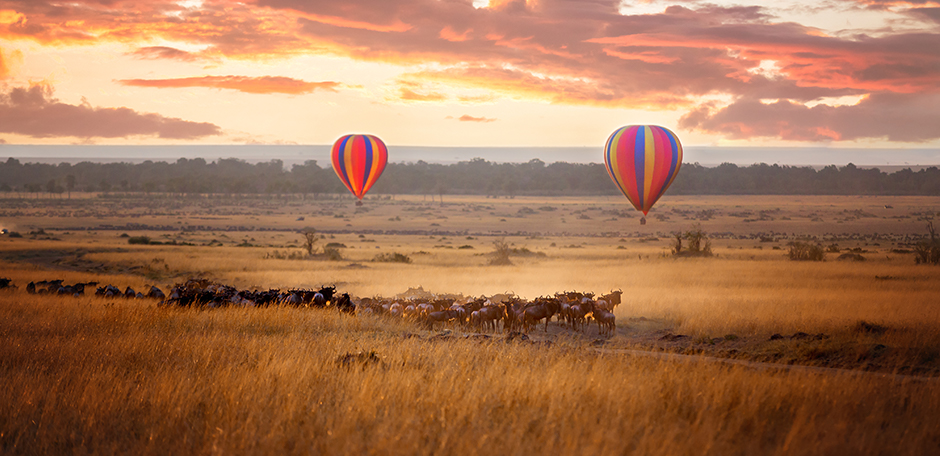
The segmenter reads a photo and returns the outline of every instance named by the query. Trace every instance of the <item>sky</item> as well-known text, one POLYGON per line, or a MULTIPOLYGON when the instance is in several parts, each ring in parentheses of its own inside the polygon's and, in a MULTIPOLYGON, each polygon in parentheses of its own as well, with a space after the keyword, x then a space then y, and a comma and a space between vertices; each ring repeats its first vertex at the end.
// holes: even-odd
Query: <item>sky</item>
POLYGON ((940 1, 842 0, 758 2, 574 0, 181 0, 0 0, 0 144, 198 145, 203 144, 330 144, 347 133, 374 133, 390 145, 490 147, 600 147, 615 128, 633 124, 657 124, 673 130, 686 146, 756 147, 901 148, 940 148, 940 1))

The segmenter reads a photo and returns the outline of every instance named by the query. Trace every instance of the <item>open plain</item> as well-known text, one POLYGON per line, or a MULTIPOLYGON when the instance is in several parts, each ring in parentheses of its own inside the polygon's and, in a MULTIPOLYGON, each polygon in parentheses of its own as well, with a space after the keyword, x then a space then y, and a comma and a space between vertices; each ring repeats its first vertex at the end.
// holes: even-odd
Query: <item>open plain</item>
POLYGON ((665 196, 643 224, 623 198, 490 198, 454 195, 374 197, 358 207, 349 199, 152 195, 148 197, 73 193, 71 199, 4 199, 0 208, 0 274, 16 287, 0 289, 0 449, 5 454, 127 453, 152 454, 933 454, 940 446, 940 267, 915 264, 912 248, 927 238, 927 222, 939 214, 940 197, 730 196, 665 196), (375 314, 344 315, 332 309, 273 307, 177 308, 153 300, 27 293, 27 283, 59 279, 66 283, 93 282, 143 290, 153 285, 165 290, 194 277, 251 290, 334 287, 359 302, 362 298, 431 294, 473 297, 512 294, 527 300, 568 291, 623 293, 613 334, 601 336, 595 324, 576 332, 560 320, 532 328, 525 339, 451 323, 430 328, 418 321, 375 314), (674 233, 700 228, 707 233, 713 256, 692 258, 672 256, 674 233), (790 242, 816 243, 828 251, 824 262, 789 260, 790 242), (494 249, 503 240, 510 248, 510 265, 490 265, 494 249), (312 257, 304 248, 304 230, 317 233, 312 257), (397 254, 410 262, 383 261, 397 254))

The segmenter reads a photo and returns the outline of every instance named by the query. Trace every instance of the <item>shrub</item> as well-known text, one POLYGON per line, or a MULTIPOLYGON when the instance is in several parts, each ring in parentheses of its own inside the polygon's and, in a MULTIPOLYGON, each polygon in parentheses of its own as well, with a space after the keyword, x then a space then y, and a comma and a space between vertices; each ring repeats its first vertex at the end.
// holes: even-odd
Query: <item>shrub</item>
POLYGON ((406 255, 396 252, 392 253, 385 253, 379 254, 374 257, 372 261, 377 262, 409 263, 412 262, 411 258, 406 255))
POLYGON ((797 241, 789 243, 788 257, 792 260, 797 261, 823 261, 825 257, 825 251, 821 246, 797 241))
POLYGON ((932 221, 927 223, 927 229, 930 236, 930 240, 925 240, 920 242, 914 246, 915 260, 916 264, 931 264, 936 265, 940 264, 940 241, 933 226, 932 221))
POLYGON ((689 256, 696 257, 709 257, 713 255, 711 248, 711 244, 706 232, 702 228, 700 224, 696 224, 689 230, 684 233, 680 232, 674 233, 673 247, 672 252, 674 256, 683 257, 689 256), (688 246, 683 250, 683 238, 688 242, 688 246))
POLYGON ((513 264, 510 258, 512 251, 511 246, 503 239, 493 240, 494 250, 488 264, 491 265, 511 265, 513 264))
POLYGON ((323 255, 327 261, 341 261, 344 259, 341 252, 340 252, 339 248, 335 247, 325 247, 323 250, 323 255))
POLYGON ((152 243, 151 239, 147 236, 134 236, 128 238, 128 244, 148 245, 152 243))

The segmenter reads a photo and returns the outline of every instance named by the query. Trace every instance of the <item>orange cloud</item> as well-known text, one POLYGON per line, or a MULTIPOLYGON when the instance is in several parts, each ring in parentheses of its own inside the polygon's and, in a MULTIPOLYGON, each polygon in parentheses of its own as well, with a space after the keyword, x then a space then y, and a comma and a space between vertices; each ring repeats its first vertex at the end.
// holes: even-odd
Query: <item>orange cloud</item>
POLYGON ((399 99, 407 101, 433 102, 446 100, 450 97, 442 93, 437 92, 419 93, 405 87, 401 87, 399 90, 399 99))
MULTIPOLYGON (((402 101, 467 101, 438 87, 482 90, 503 98, 547 101, 551 103, 646 109, 688 109, 693 118, 705 95, 735 100, 782 99, 799 106, 821 98, 853 95, 930 94, 940 93, 940 46, 936 46, 940 9, 936 1, 859 0, 859 7, 874 9, 889 7, 922 25, 921 31, 893 30, 888 26, 872 37, 864 34, 828 36, 824 31, 775 17, 774 10, 758 6, 720 6, 706 2, 683 1, 656 14, 621 14, 621 0, 493 0, 487 8, 474 8, 471 0, 355 0, 333 1, 283 0, 205 0, 199 7, 184 8, 175 0, 134 1, 128 0, 22 0, 5 3, 0 16, 0 40, 31 40, 44 44, 91 45, 107 41, 144 47, 158 40, 188 44, 205 50, 194 55, 171 47, 147 46, 133 53, 140 58, 196 59, 221 57, 257 60, 305 54, 331 54, 360 60, 434 68, 404 78, 435 83, 433 92, 418 86, 402 86, 396 91, 402 101)), ((159 81, 133 80, 153 87, 192 86, 225 88, 253 93, 294 93, 333 88, 295 80, 270 82, 205 78, 159 81)), ((792 137, 851 137, 830 124, 815 133, 792 133, 780 126, 777 134, 792 137)), ((739 134, 765 134, 759 128, 739 134)))
POLYGON ((456 120, 463 122, 471 122, 486 123, 493 122, 497 120, 496 118, 474 117, 464 114, 456 120))
POLYGON ((131 54, 143 59, 169 59, 189 62, 199 60, 198 56, 192 53, 170 47, 162 46, 153 46, 140 48, 131 54))
POLYGON ((165 88, 199 87, 236 90, 242 92, 256 94, 270 94, 274 93, 291 94, 304 94, 313 92, 317 90, 323 90, 335 92, 341 84, 333 81, 311 82, 285 77, 266 76, 262 77, 228 76, 204 76, 202 77, 195 77, 171 79, 156 79, 152 80, 140 79, 122 80, 116 81, 123 85, 142 87, 165 88))
POLYGON ((445 26, 441 31, 439 36, 443 39, 449 41, 454 42, 467 41, 469 33, 473 30, 466 30, 460 34, 456 33, 450 26, 445 26))
POLYGON ((36 85, 29 88, 13 88, 10 92, 0 94, 0 133, 9 133, 39 138, 57 137, 96 138, 114 138, 144 136, 154 136, 167 139, 189 140, 209 136, 220 135, 221 129, 212 123, 194 122, 148 113, 140 113, 128 108, 100 108, 91 106, 86 102, 79 105, 69 105, 52 98, 52 87, 36 85))
POLYGON ((869 96, 855 105, 831 106, 822 104, 811 107, 784 100, 766 104, 754 99, 742 99, 720 109, 699 108, 688 113, 680 121, 680 128, 720 134, 731 139, 745 139, 755 137, 769 137, 797 141, 819 141, 870 139, 886 139, 890 141, 919 142, 930 141, 940 138, 940 131, 935 126, 940 124, 940 94, 899 94, 888 93, 869 96))
POLYGON ((10 72, 9 68, 5 62, 3 50, 0 48, 0 79, 4 79, 9 76, 10 72))

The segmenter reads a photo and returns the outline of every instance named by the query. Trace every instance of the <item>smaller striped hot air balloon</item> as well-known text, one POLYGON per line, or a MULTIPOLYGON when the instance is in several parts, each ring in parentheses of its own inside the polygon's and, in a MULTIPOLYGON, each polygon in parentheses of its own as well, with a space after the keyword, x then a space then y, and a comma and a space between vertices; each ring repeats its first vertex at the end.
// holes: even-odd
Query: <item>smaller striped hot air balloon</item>
POLYGON ((333 169, 349 191, 359 199, 356 205, 361 205, 361 200, 381 175, 387 164, 388 154, 386 145, 377 137, 372 135, 350 134, 339 138, 334 144, 331 152, 333 169))
POLYGON ((608 139, 604 150, 606 169, 614 182, 636 209, 646 214, 669 187, 679 172, 683 155, 682 146, 677 136, 671 131, 663 127, 648 125, 632 125, 619 128, 608 139))

